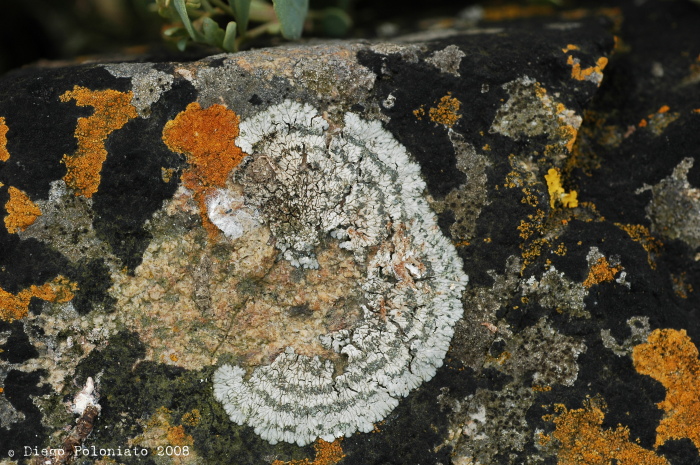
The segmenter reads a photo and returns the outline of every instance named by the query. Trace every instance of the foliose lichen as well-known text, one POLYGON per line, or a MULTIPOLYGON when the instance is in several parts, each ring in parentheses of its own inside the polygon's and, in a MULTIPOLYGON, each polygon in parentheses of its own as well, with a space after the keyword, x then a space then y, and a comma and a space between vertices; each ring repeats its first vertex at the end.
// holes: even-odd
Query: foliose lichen
POLYGON ((377 122, 365 121, 353 113, 346 113, 343 128, 334 132, 313 107, 285 101, 241 123, 237 144, 250 156, 232 174, 233 183, 243 186, 244 197, 249 206, 256 209, 271 233, 281 258, 305 273, 319 266, 318 254, 335 244, 347 251, 362 270, 359 284, 362 296, 357 303, 363 315, 349 327, 319 336, 324 347, 346 360, 341 370, 330 360, 296 353, 294 347, 287 347, 272 363, 255 368, 249 377, 241 366, 222 365, 214 374, 214 394, 235 423, 251 425, 261 437, 273 443, 283 441, 306 445, 319 437, 329 442, 357 431, 368 432, 398 404, 399 399, 434 375, 448 349, 456 320, 462 316, 461 294, 467 280, 453 245, 441 234, 435 217, 422 196, 425 185, 418 165, 411 161, 405 149, 377 122))

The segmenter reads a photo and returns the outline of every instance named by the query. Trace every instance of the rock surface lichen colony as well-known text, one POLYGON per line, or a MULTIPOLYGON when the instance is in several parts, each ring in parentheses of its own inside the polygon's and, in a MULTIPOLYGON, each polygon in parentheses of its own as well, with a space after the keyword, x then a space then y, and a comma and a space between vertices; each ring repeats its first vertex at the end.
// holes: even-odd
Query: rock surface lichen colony
POLYGON ((439 29, 382 42, 355 41, 292 45, 179 62, 101 63, 16 70, 0 78, 0 393, 0 463, 309 465, 644 464, 684 465, 700 462, 700 318, 700 89, 700 7, 690 1, 623 2, 622 8, 560 11, 548 6, 477 9, 439 29))

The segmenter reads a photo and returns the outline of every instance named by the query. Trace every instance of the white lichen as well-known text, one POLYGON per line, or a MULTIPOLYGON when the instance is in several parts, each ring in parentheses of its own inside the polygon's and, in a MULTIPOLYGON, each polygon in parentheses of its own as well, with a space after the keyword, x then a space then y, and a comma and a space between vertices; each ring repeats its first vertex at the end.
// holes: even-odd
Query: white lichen
POLYGON ((85 385, 76 395, 71 406, 71 411, 76 414, 82 415, 88 406, 92 406, 96 407, 98 411, 102 409, 98 402, 99 396, 95 388, 95 384, 92 377, 88 377, 85 385))
POLYGON ((258 435, 274 444, 283 441, 305 445, 320 437, 327 441, 359 431, 367 432, 397 406, 399 399, 436 374, 452 339, 454 323, 462 316, 461 294, 468 281, 454 247, 440 232, 435 216, 422 196, 425 187, 418 165, 411 161, 406 151, 378 122, 369 122, 352 113, 345 114, 343 130, 330 132, 328 123, 311 107, 288 101, 272 107, 242 123, 237 143, 250 157, 232 176, 233 185, 242 185, 246 204, 260 212, 261 221, 269 227, 282 258, 299 268, 317 268, 316 253, 332 241, 338 241, 365 270, 360 285, 364 295, 359 305, 365 317, 349 328, 320 336, 323 346, 347 358, 340 375, 330 360, 298 354, 290 346, 269 365, 256 367, 248 378, 243 368, 223 364, 214 375, 214 393, 234 423, 252 425, 258 435))

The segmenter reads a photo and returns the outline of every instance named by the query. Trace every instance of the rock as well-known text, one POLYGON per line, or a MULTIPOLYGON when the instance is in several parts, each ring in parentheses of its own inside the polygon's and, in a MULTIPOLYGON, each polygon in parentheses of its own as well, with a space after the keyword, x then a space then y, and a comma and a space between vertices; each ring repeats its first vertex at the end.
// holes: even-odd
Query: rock
POLYGON ((41 458, 42 450, 82 440, 78 463, 92 463, 110 453, 117 463, 143 463, 143 450, 157 463, 252 464, 450 464, 591 463, 593 453, 603 462, 676 464, 696 462, 700 445, 698 399, 699 281, 697 148, 699 140, 698 57, 692 40, 700 10, 692 2, 652 2, 611 11, 523 18, 537 10, 515 10, 522 17, 510 21, 485 8, 480 28, 426 32, 392 42, 342 42, 295 45, 215 56, 192 62, 108 63, 16 70, 0 79, 0 203, 4 208, 0 236, 0 449, 4 463, 41 458), (71 407, 87 390, 98 415, 82 435, 71 407))

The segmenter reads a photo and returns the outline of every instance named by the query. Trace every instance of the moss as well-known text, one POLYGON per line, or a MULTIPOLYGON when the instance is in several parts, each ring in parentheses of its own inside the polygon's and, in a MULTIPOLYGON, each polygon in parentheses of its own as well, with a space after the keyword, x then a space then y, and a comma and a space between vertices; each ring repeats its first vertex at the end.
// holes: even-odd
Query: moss
POLYGON ((63 178, 67 185, 75 191, 75 195, 91 198, 97 191, 100 183, 102 166, 107 157, 105 142, 110 133, 123 127, 129 120, 137 117, 136 109, 130 103, 133 96, 131 92, 125 93, 109 89, 95 91, 76 85, 72 91, 67 91, 59 97, 63 103, 75 99, 77 106, 93 106, 95 111, 90 117, 78 119, 75 136, 78 141, 78 150, 72 155, 64 155, 63 162, 66 166, 67 172, 63 178))
POLYGON ((9 195, 9 199, 5 205, 5 208, 8 213, 4 220, 7 231, 13 234, 25 230, 36 221, 37 217, 41 215, 41 211, 39 207, 31 201, 27 194, 16 188, 11 186, 8 190, 9 195))
POLYGON ((700 364, 697 348, 688 336, 685 330, 657 329, 650 334, 646 343, 634 347, 632 354, 635 369, 640 373, 648 375, 660 382, 667 389, 666 398, 657 405, 667 413, 657 428, 656 447, 663 445, 668 440, 687 438, 700 450, 700 425, 697 421, 700 417, 700 364))

